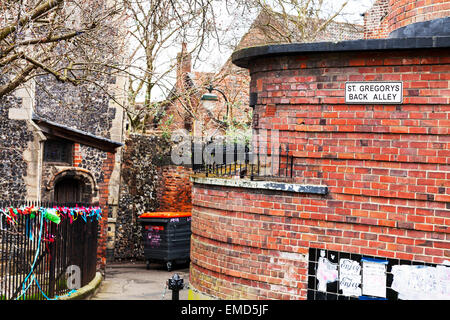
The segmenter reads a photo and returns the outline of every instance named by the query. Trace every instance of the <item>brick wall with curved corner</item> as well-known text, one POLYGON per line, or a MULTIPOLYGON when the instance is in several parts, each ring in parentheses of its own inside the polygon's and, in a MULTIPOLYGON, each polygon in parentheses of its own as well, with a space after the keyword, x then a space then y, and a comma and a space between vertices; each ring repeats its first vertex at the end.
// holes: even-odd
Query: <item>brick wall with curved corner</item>
POLYGON ((446 0, 420 0, 416 1, 408 0, 389 0, 389 12, 386 18, 389 33, 395 30, 413 23, 422 22, 440 18, 444 18, 450 16, 450 2, 446 0))
POLYGON ((377 0, 369 10, 364 13, 364 39, 387 38, 392 31, 406 26, 415 23, 433 20, 450 16, 450 2, 445 0, 421 0, 417 1, 407 0, 377 0))
POLYGON ((259 96, 254 111, 259 117, 257 129, 279 130, 280 143, 288 143, 294 157, 294 177, 296 183, 328 186, 329 193, 325 196, 278 191, 258 190, 193 183, 191 266, 190 284, 194 290, 222 299, 306 299, 309 247, 374 256, 440 264, 450 259, 450 54, 446 47, 410 50, 310 53, 283 56, 254 58, 249 65, 251 76, 250 92, 259 96), (345 103, 345 81, 403 81, 403 104, 393 105, 362 105, 345 103))

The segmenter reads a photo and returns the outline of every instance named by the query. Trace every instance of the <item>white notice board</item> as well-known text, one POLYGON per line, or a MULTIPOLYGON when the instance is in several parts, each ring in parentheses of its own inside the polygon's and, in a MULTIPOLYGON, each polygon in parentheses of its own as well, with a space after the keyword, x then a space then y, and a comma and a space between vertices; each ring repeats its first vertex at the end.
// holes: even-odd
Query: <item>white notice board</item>
POLYGON ((345 82, 345 103, 350 104, 401 104, 403 101, 403 82, 383 82, 368 81, 364 82, 345 82))
POLYGON ((386 267, 389 261, 376 259, 366 258, 362 258, 362 295, 386 298, 386 267))

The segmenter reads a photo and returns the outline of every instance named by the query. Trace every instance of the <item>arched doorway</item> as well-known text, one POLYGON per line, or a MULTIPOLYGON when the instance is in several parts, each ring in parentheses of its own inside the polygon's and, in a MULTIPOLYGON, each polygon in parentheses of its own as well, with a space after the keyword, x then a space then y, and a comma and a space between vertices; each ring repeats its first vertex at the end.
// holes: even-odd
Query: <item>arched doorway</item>
POLYGON ((87 170, 75 169, 65 169, 65 170, 58 172, 50 181, 47 186, 47 194, 49 201, 55 202, 61 204, 68 204, 72 205, 79 204, 87 205, 98 201, 98 188, 92 175, 87 170))
POLYGON ((81 194, 82 188, 81 184, 82 184, 80 180, 72 178, 63 178, 56 183, 54 189, 54 200, 58 203, 78 203, 82 201, 81 194))

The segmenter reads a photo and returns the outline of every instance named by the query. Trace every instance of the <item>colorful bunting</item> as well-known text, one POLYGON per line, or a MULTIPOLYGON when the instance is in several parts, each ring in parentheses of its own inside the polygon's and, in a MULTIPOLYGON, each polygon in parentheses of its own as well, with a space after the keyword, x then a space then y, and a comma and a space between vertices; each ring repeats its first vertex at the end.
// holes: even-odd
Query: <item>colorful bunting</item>
POLYGON ((39 214, 43 214, 45 219, 54 223, 58 224, 64 219, 69 219, 71 224, 80 216, 86 223, 88 219, 93 219, 100 220, 102 211, 100 207, 63 207, 56 207, 50 208, 36 207, 32 206, 28 207, 23 206, 18 208, 9 207, 5 208, 0 208, 0 218, 1 215, 5 216, 8 224, 17 224, 17 219, 19 215, 29 216, 32 220, 39 214))

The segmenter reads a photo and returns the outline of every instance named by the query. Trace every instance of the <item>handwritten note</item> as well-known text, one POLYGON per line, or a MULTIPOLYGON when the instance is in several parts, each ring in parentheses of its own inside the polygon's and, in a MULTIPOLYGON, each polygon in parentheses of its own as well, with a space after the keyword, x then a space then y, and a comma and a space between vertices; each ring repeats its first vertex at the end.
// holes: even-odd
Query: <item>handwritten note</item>
POLYGON ((398 265, 392 267, 393 281, 391 288, 398 292, 399 299, 408 300, 450 300, 450 267, 442 266, 438 266, 434 267, 430 266, 410 265, 398 265))
POLYGON ((386 298, 386 269, 387 261, 382 260, 370 259, 366 259, 362 259, 363 264, 362 273, 362 293, 365 295, 386 298))
POLYGON ((339 264, 339 287, 342 291, 343 295, 350 296, 361 296, 361 287, 360 289, 361 281, 361 265, 356 261, 348 259, 340 259, 339 264))
POLYGON ((340 272, 341 274, 345 274, 360 275, 361 270, 361 266, 359 262, 357 261, 352 260, 348 259, 340 259, 339 268, 340 268, 340 272))

